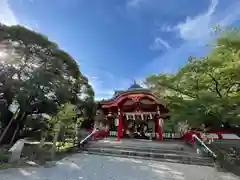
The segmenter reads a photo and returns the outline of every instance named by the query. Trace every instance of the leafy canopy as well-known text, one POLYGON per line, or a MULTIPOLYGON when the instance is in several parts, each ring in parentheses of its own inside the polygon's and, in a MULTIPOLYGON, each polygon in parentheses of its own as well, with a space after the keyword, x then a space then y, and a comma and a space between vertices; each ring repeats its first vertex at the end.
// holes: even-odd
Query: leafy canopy
POLYGON ((196 57, 189 57, 188 63, 185 65, 174 74, 162 73, 158 75, 152 75, 146 78, 146 83, 152 90, 152 91, 165 99, 167 103, 167 105, 171 112, 171 120, 175 122, 184 121, 186 120, 193 126, 199 127, 202 123, 214 127, 219 127, 222 123, 235 124, 240 124, 240 46, 240 35, 239 31, 223 31, 215 41, 213 45, 212 50, 207 56, 198 58, 196 57))

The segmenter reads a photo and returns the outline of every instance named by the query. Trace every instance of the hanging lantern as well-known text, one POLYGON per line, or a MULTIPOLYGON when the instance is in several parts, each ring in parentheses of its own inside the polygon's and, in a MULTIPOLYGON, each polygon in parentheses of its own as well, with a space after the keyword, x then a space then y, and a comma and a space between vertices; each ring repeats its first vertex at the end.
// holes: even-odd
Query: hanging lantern
POLYGON ((101 115, 101 111, 99 110, 97 110, 96 113, 96 115, 101 115))
POLYGON ((115 122, 115 126, 118 126, 119 125, 119 121, 116 117, 115 122))
POLYGON ((110 117, 112 117, 112 112, 109 112, 107 116, 110 117))
POLYGON ((149 115, 151 120, 152 118, 153 120, 153 117, 151 113, 149 115))
POLYGON ((159 118, 159 124, 161 127, 163 123, 163 119, 161 118, 159 118))

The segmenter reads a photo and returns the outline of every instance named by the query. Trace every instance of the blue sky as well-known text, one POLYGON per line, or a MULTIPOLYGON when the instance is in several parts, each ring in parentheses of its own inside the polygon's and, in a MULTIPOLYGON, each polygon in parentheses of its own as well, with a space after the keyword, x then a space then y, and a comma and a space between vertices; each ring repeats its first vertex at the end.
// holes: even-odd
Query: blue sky
POLYGON ((50 40, 57 42, 61 48, 65 50, 79 62, 80 69, 89 79, 96 93, 96 99, 107 98, 112 96, 114 90, 119 89, 124 89, 130 86, 133 80, 141 81, 146 75, 155 73, 166 72, 174 72, 186 62, 189 56, 200 56, 206 54, 208 50, 206 46, 211 40, 211 29, 215 23, 224 27, 229 26, 239 26, 240 22, 240 0, 0 0, 0 22, 10 25, 15 24, 20 24, 44 34, 48 36, 50 40))

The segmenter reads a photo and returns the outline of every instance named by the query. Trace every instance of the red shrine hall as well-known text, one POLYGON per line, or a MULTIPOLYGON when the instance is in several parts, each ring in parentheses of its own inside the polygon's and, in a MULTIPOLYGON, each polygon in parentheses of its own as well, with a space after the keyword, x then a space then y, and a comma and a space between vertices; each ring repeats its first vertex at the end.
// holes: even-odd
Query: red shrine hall
POLYGON ((159 98, 155 95, 148 89, 142 87, 135 82, 127 90, 119 91, 115 91, 114 95, 111 99, 99 101, 98 106, 97 114, 95 120, 95 126, 100 127, 108 127, 109 131, 109 136, 116 136, 118 141, 121 138, 133 138, 150 139, 163 140, 163 136, 162 127, 164 122, 168 117, 168 111, 163 104, 159 98))

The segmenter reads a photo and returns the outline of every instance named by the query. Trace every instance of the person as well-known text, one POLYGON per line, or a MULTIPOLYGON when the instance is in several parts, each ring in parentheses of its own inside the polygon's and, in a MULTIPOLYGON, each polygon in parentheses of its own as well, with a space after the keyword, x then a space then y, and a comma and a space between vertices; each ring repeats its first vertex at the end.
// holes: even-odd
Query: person
POLYGON ((134 137, 137 138, 138 136, 138 128, 136 124, 134 127, 134 137))
POLYGON ((144 136, 148 136, 146 135, 148 132, 148 128, 146 124, 145 123, 143 128, 144 136))
POLYGON ((152 137, 155 126, 154 128, 154 122, 151 118, 148 122, 148 126, 150 135, 149 139, 152 140, 152 137))

